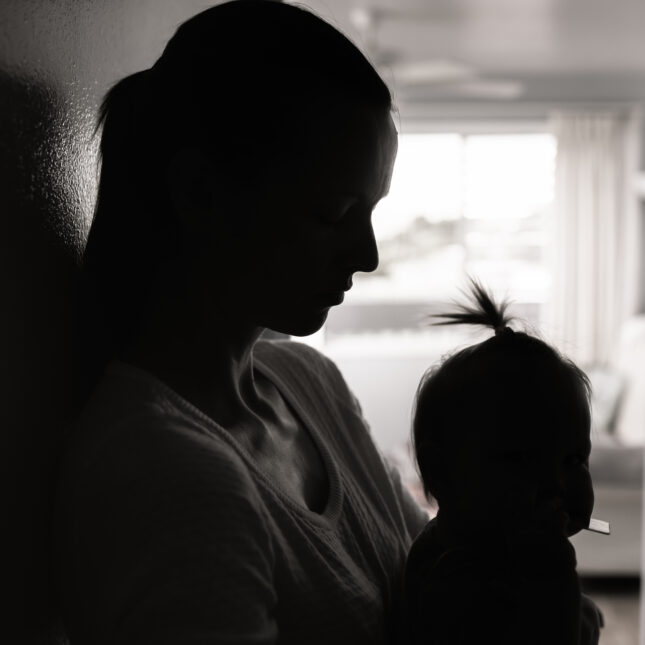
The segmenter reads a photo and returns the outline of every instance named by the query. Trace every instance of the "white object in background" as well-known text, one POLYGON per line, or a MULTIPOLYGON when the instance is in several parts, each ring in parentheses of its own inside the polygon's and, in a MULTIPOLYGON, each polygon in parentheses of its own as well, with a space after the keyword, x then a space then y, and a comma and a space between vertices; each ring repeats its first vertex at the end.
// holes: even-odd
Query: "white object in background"
POLYGON ((639 172, 634 175, 633 188, 635 193, 639 199, 645 199, 645 172, 639 172))
POLYGON ((591 518, 587 530, 608 535, 610 534, 610 526, 609 522, 593 518, 591 518))
POLYGON ((626 387, 618 411, 615 428, 615 436, 625 445, 645 445, 645 314, 633 317, 625 322, 621 329, 616 355, 613 362, 614 366, 625 379, 626 387))

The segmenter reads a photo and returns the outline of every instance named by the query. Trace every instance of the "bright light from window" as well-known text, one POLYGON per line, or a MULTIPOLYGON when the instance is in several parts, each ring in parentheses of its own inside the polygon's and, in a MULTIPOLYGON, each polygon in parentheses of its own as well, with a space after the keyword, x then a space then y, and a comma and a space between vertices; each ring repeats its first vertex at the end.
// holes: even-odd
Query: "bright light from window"
POLYGON ((398 152, 389 195, 379 203, 373 213, 373 224, 377 240, 387 239, 408 229, 417 217, 429 221, 440 221, 448 219, 457 219, 461 216, 463 187, 463 180, 461 167, 463 142, 459 135, 451 134, 440 135, 424 134, 400 135, 398 152))
POLYGON ((546 258, 548 222, 554 191, 556 140, 551 134, 466 135, 452 133, 401 135, 390 193, 374 210, 373 223, 381 259, 379 268, 372 274, 358 274, 344 305, 330 313, 325 334, 327 340, 344 336, 356 337, 385 332, 403 335, 419 331, 419 313, 442 307, 457 296, 467 274, 477 277, 499 297, 508 297, 526 310, 519 313, 538 325, 541 305, 549 299, 550 275, 546 258))
POLYGON ((501 135, 469 136, 464 140, 465 176, 465 201, 463 215, 471 219, 511 219, 531 217, 543 211, 553 199, 553 190, 555 151, 555 140, 549 135, 501 135))

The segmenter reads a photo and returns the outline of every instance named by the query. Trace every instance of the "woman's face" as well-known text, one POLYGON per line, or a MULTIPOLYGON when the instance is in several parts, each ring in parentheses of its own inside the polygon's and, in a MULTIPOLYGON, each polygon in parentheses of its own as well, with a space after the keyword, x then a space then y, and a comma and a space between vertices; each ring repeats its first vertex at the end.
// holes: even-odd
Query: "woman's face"
POLYGON ((248 324, 298 336, 313 333, 323 325, 331 307, 342 303, 344 292, 351 288, 353 273, 374 271, 378 264, 378 254, 371 222, 372 209, 388 191, 397 147, 396 130, 389 114, 380 114, 371 109, 355 106, 343 109, 318 110, 320 123, 306 133, 293 160, 267 170, 259 187, 249 182, 249 190, 236 196, 224 217, 229 224, 224 235, 220 225, 213 226, 215 252, 210 256, 206 288, 211 290, 215 305, 248 324))

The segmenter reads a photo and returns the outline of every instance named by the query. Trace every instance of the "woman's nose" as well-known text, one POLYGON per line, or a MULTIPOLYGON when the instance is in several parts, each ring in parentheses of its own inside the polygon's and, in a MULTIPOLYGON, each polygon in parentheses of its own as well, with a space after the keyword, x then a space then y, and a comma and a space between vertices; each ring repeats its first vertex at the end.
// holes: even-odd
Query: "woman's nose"
POLYGON ((369 219, 367 223, 356 230, 351 245, 349 263, 352 268, 352 272, 373 272, 379 266, 379 256, 378 249, 371 221, 369 219))

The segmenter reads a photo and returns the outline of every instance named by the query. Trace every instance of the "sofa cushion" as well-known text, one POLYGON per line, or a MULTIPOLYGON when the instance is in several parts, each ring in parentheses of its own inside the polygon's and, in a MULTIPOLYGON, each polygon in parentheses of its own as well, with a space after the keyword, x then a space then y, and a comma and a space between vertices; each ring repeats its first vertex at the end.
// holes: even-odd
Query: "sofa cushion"
POLYGON ((590 459, 590 470, 595 488, 602 486, 634 488, 638 489, 642 488, 643 466, 643 450, 641 446, 627 446, 614 436, 592 432, 592 447, 590 459))
POLYGON ((617 416, 614 433, 625 445, 640 446, 645 445, 645 315, 638 315, 626 321, 621 330, 614 365, 615 369, 622 375, 625 380, 626 385, 617 416))
POLYGON ((592 426, 595 433, 609 434, 613 432, 621 399, 625 388, 625 378, 614 369, 598 366, 589 368, 585 371, 591 383, 592 389, 591 403, 592 411, 592 426))

